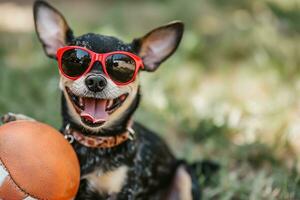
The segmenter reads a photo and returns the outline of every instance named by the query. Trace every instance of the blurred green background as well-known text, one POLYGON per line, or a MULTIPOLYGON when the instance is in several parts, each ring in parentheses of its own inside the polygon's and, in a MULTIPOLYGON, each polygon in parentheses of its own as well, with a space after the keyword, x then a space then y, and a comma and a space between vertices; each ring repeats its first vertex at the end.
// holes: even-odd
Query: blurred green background
MULTIPOLYGON (((128 42, 156 27, 176 19, 184 21, 186 26, 184 38, 177 52, 154 73, 141 73, 143 98, 141 105, 134 118, 161 134, 171 146, 178 156, 191 161, 205 158, 217 161, 223 166, 220 172, 204 189, 204 199, 300 199, 300 178, 298 174, 300 167, 298 160, 300 152, 300 0, 168 0, 86 1, 55 1, 50 2, 62 12, 77 36, 89 32, 116 36, 128 42)), ((0 113, 13 112, 25 114, 60 128, 60 93, 58 89, 58 73, 56 61, 46 58, 33 29, 32 8, 32 0, 20 1, 0 1, 0 113)))

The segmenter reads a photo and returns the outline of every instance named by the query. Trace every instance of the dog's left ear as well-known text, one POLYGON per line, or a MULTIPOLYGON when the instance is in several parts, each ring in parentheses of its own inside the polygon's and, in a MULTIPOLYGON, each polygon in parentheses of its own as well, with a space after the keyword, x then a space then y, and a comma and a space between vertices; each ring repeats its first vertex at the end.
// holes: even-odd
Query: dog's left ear
POLYGON ((181 40, 183 34, 184 28, 184 23, 177 21, 168 24, 164 26, 159 27, 153 30, 148 33, 143 37, 139 39, 135 39, 132 44, 135 50, 138 54, 143 60, 145 66, 144 70, 149 71, 155 71, 162 62, 172 55, 177 48, 181 40))
POLYGON ((56 58, 56 53, 58 48, 62 47, 69 41, 73 40, 73 33, 62 14, 48 3, 44 1, 39 0, 34 2, 34 10, 33 8, 34 14, 35 28, 38 36, 43 46, 45 52, 48 56, 52 58, 56 58))

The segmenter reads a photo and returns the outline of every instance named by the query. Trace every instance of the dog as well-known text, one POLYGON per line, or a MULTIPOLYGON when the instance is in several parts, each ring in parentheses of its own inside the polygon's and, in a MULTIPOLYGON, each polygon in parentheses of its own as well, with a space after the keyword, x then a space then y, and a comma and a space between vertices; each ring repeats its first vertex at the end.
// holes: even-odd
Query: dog
MULTIPOLYGON (((184 27, 183 22, 175 21, 155 29, 129 43, 126 43, 115 37, 89 33, 76 37, 63 16, 59 11, 44 1, 35 1, 34 6, 34 16, 35 28, 39 39, 47 56, 58 61, 60 76, 59 86, 62 92, 61 100, 62 124, 61 132, 71 143, 79 159, 81 170, 81 181, 76 200, 166 200, 200 200, 200 188, 195 167, 175 158, 166 144, 160 137, 140 124, 131 119, 139 104, 141 96, 141 91, 139 83, 140 75, 144 71, 153 72, 168 58, 175 52, 182 38, 184 27)), ((24 115, 8 113, 2 118, 3 122, 26 119, 34 120, 24 115)))

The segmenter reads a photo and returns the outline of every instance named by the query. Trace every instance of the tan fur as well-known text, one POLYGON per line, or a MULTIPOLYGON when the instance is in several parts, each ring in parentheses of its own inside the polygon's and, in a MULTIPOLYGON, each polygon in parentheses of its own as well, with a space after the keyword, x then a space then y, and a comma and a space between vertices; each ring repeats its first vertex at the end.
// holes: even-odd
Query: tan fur
POLYGON ((169 194, 167 196, 166 200, 192 200, 192 181, 190 176, 183 166, 182 166, 178 168, 172 184, 170 190, 169 194))
POLYGON ((137 76, 135 81, 124 87, 127 87, 127 92, 128 90, 129 95, 126 100, 122 105, 121 107, 117 109, 114 113, 111 114, 107 122, 103 126, 104 128, 113 125, 115 121, 121 117, 122 113, 124 113, 129 107, 136 96, 138 89, 138 85, 139 79, 138 81, 138 76, 137 76))
POLYGON ((101 193, 103 193, 112 194, 120 192, 127 177, 128 166, 122 166, 116 169, 116 170, 103 173, 100 171, 95 171, 82 177, 83 179, 87 179, 88 180, 91 187, 101 193))

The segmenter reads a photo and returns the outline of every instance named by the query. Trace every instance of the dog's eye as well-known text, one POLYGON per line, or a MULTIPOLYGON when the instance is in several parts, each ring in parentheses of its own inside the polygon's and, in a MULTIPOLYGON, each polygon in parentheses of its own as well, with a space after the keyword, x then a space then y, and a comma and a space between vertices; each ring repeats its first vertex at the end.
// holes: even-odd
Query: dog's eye
POLYGON ((111 78, 115 81, 125 83, 129 81, 133 78, 136 66, 135 62, 131 57, 124 54, 115 54, 108 56, 106 60, 106 68, 107 72, 111 78))
POLYGON ((79 49, 71 49, 66 51, 65 51, 62 57, 62 69, 65 74, 71 77, 76 77, 82 75, 87 69, 88 68, 91 61, 91 59, 89 53, 83 50, 79 49))

